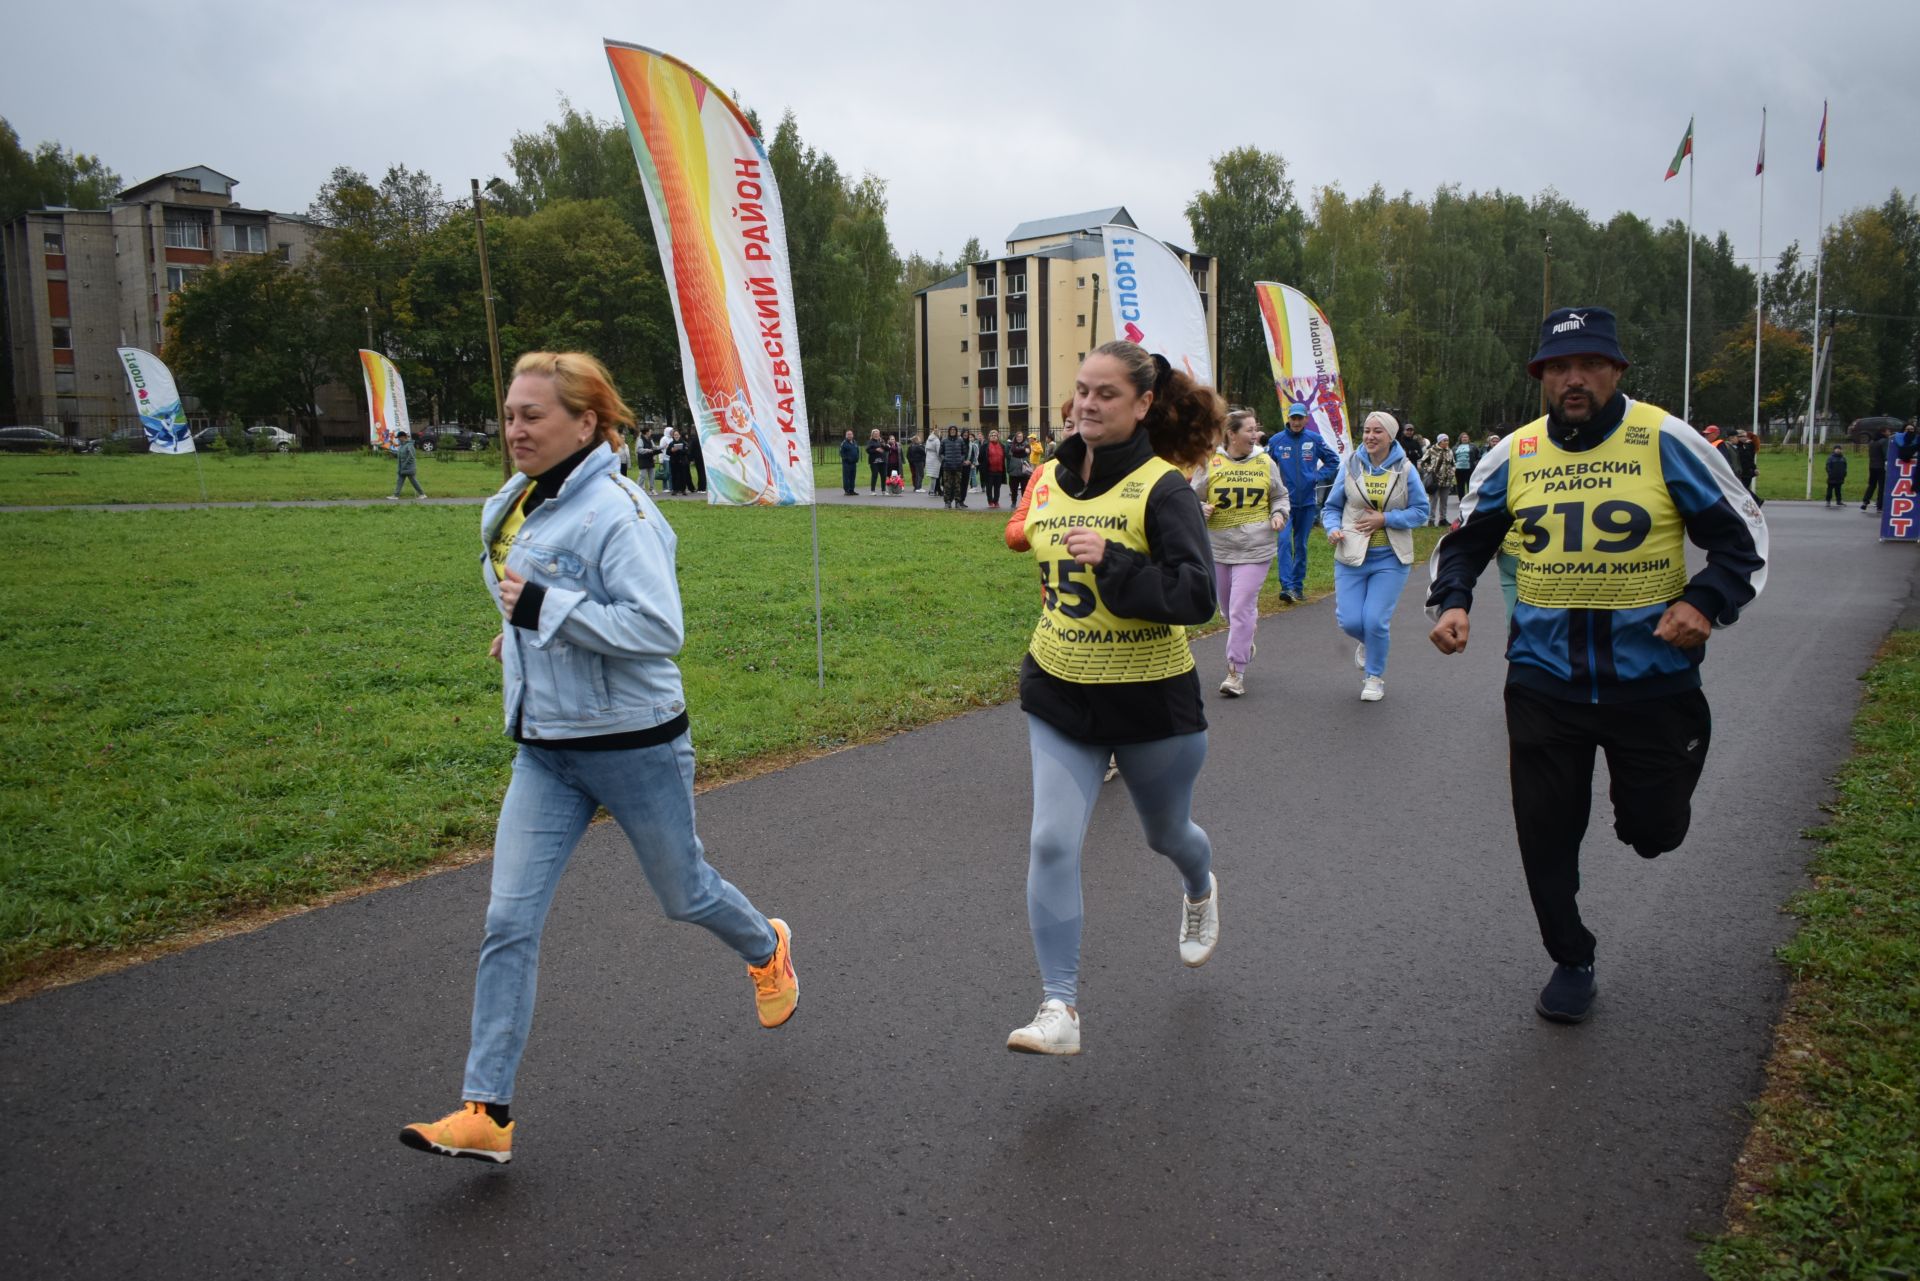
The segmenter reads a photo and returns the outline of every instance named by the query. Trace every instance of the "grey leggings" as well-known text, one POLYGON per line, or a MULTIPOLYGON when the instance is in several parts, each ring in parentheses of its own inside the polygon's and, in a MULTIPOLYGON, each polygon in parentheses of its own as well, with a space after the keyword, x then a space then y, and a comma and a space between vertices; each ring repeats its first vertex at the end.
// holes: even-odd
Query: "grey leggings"
POLYGON ((1150 847, 1173 862, 1181 874, 1188 897, 1198 899, 1208 893, 1211 856, 1210 840, 1191 818, 1192 789, 1207 752, 1205 732, 1115 747, 1082 743, 1029 714, 1034 804, 1030 841, 1028 888, 1029 919, 1045 997, 1075 1005, 1082 927, 1081 850, 1110 752, 1115 757, 1150 847))

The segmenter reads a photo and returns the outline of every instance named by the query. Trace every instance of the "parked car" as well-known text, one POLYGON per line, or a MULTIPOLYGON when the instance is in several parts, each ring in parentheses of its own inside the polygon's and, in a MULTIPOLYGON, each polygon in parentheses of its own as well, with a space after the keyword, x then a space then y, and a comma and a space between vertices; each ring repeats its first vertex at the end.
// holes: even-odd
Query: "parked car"
POLYGON ((272 425, 255 425, 247 428, 246 433, 255 451, 274 450, 286 452, 298 447, 298 439, 291 433, 272 425))
POLYGON ((58 452, 77 453, 91 452, 94 444, 72 436, 64 436, 39 426, 22 425, 0 428, 0 451, 23 453, 58 452))
POLYGON ((1852 443, 1858 445, 1869 443, 1876 437, 1883 428, 1897 434, 1903 430, 1905 424, 1901 418, 1890 416, 1872 416, 1855 420, 1849 427, 1849 437, 1852 443))
POLYGON ((118 428, 93 442, 94 449, 100 452, 113 453, 151 453, 151 441, 144 426, 118 428))
POLYGON ((424 452, 432 452, 436 450, 479 451, 489 447, 492 438, 484 431, 466 429, 459 424, 453 423, 427 427, 423 429, 416 445, 424 452))

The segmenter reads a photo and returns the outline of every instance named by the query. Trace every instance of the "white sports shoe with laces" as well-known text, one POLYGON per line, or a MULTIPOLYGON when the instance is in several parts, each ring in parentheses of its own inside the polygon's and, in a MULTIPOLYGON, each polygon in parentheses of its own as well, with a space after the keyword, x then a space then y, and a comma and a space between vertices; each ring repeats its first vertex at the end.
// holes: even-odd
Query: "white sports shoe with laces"
POLYGON ((1008 1050, 1023 1053, 1063 1056, 1080 1054, 1080 1023, 1076 1012, 1068 1008, 1064 1002, 1055 997, 1042 1002, 1032 1022, 1011 1032, 1006 1043, 1008 1050))
POLYGON ((1183 907, 1178 944, 1181 962, 1188 967, 1198 967, 1207 963, 1217 944, 1220 931, 1217 876, 1209 872, 1209 892, 1206 898, 1197 902, 1182 895, 1183 907))
POLYGON ((1360 695, 1361 701, 1381 701, 1384 697, 1384 682, 1382 678, 1377 676, 1368 676, 1363 681, 1362 691, 1360 695))

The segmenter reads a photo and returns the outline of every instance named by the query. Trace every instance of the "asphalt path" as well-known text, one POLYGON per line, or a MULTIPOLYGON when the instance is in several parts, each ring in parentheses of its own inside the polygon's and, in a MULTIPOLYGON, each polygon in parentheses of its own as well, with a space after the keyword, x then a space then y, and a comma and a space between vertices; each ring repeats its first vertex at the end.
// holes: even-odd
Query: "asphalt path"
MULTIPOLYGON (((1038 986, 1023 913, 1028 756, 1018 708, 994 708, 703 794, 700 825, 716 866, 794 929, 803 1001, 786 1029, 759 1030, 741 965, 705 934, 661 919, 616 828, 595 826, 561 888, 547 935, 542 1002, 518 1087, 516 1161, 504 1169, 409 1152, 394 1132, 455 1105, 488 869, 483 862, 0 1008, 0 1091, 10 1134, 0 1150, 0 1274, 15 1277, 986 1277, 991 1275, 1498 1278, 1695 1276, 1696 1234, 1717 1231, 1787 980, 1772 952, 1793 927, 1780 905, 1805 882, 1803 829, 1818 822, 1870 656, 1914 588, 1916 548, 1879 545, 1858 513, 1775 503, 1773 582, 1743 623, 1713 639, 1706 670, 1717 726, 1688 844, 1651 864, 1612 840, 1600 772, 1582 905, 1600 940, 1597 1016, 1577 1029, 1543 1023, 1531 1003, 1548 970, 1528 907, 1508 813, 1497 598, 1484 601, 1467 655, 1437 655, 1411 591, 1398 616, 1385 702, 1367 705, 1328 600, 1265 620, 1246 699, 1210 703, 1211 751, 1196 801, 1222 883, 1223 943, 1203 970, 1176 961, 1177 877, 1143 845, 1120 782, 1109 786, 1087 840, 1083 1056, 1065 1061, 1006 1054, 1003 1037, 1032 1013, 1038 986)), ((1222 670, 1222 637, 1195 645, 1210 690, 1222 670)))

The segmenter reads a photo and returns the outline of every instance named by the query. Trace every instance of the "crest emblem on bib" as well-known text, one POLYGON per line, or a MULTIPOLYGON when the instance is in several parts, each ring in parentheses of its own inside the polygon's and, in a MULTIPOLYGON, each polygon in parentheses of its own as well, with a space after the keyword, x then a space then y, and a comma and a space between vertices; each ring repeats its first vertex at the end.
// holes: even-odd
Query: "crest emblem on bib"
POLYGON ((1517 454, 1521 457, 1528 457, 1535 456, 1538 451, 1538 436, 1530 436, 1517 441, 1517 454))

